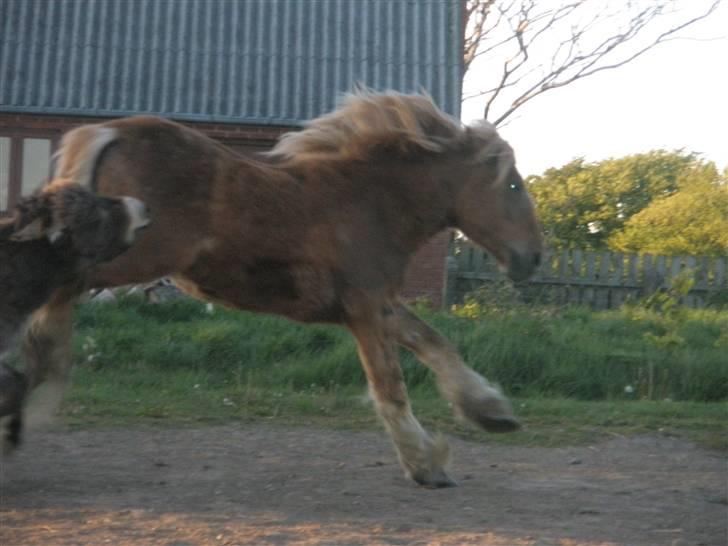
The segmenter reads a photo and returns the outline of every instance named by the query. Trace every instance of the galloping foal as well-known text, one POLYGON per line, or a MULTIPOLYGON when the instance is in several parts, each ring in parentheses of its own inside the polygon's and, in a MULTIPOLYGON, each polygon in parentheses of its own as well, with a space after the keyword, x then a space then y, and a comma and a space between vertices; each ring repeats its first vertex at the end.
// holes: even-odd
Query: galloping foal
POLYGON ((84 126, 68 133, 63 140, 57 173, 108 196, 131 195, 147 203, 155 220, 138 244, 122 257, 89 271, 84 284, 65 287, 35 316, 25 340, 26 365, 40 371, 56 393, 61 393, 69 372, 72 304, 82 288, 116 286, 170 276, 189 294, 241 309, 279 314, 297 321, 334 323, 347 327, 354 336, 377 410, 391 436, 406 474, 418 483, 432 487, 454 485, 444 469, 448 453, 447 444, 430 436, 412 414, 395 346, 404 345, 435 373, 441 392, 462 415, 489 431, 510 431, 519 427, 506 398, 464 363, 454 348, 439 334, 411 313, 398 298, 408 260, 425 241, 446 227, 456 227, 490 251, 514 280, 528 277, 540 261, 541 235, 532 204, 515 166, 513 151, 487 122, 468 128, 439 111, 429 98, 416 95, 362 92, 348 96, 339 109, 310 123, 304 131, 285 135, 273 150, 254 159, 241 157, 196 131, 159 118, 137 117, 84 126))

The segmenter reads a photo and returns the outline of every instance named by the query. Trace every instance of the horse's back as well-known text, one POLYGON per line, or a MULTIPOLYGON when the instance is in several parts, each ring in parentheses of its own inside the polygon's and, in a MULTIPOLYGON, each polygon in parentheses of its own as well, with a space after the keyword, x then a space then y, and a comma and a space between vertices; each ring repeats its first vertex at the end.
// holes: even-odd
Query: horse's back
POLYGON ((292 278, 299 276, 298 268, 289 272, 293 264, 307 261, 302 251, 302 239, 305 233, 304 200, 299 188, 285 176, 261 163, 245 160, 199 132, 170 121, 153 117, 138 117, 115 120, 98 126, 100 130, 113 130, 116 136, 98 156, 90 183, 99 194, 108 196, 125 195, 136 197, 146 203, 153 221, 136 245, 116 260, 93 269, 89 276, 90 286, 99 287, 145 282, 164 276, 173 276, 193 295, 225 301, 238 307, 263 310, 257 307, 260 299, 268 295, 267 307, 277 311, 288 306, 274 302, 281 298, 287 302, 294 290, 292 278))
POLYGON ((173 122, 155 117, 135 117, 116 120, 95 126, 99 132, 111 130, 115 135, 96 156, 89 179, 90 186, 101 195, 108 196, 126 195, 138 198, 148 206, 153 220, 134 248, 114 261, 99 266, 90 271, 89 280, 92 286, 109 286, 147 281, 183 270, 195 261, 202 250, 210 245, 216 196, 224 191, 219 186, 225 183, 226 173, 234 156, 200 133, 173 122))

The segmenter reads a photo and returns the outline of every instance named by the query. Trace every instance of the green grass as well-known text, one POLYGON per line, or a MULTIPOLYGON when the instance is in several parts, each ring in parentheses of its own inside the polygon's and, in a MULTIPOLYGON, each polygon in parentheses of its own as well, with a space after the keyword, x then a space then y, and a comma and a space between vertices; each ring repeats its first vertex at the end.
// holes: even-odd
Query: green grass
MULTIPOLYGON (((663 326, 657 313, 624 311, 594 313, 577 308, 558 314, 528 311, 486 315, 476 321, 446 313, 425 313, 425 318, 454 343, 470 365, 514 396, 606 400, 624 400, 626 386, 631 386, 637 399, 646 397, 651 367, 653 398, 704 402, 728 400, 728 311, 696 311, 679 328, 680 346, 658 347, 646 339, 647 334, 660 334, 663 326)), ((351 336, 341 328, 322 326, 303 326, 275 317, 217 309, 211 315, 198 303, 187 299, 154 306, 130 297, 113 306, 92 304, 81 306, 77 314, 76 369, 127 370, 120 380, 129 386, 169 380, 162 372, 199 376, 199 380, 214 386, 229 381, 272 389, 284 387, 297 390, 313 387, 336 388, 365 384, 351 336)), ((433 389, 432 374, 403 350, 403 368, 409 386, 433 389)))
MULTIPOLYGON (((373 429, 379 427, 374 410, 362 387, 293 389, 289 388, 274 389, 245 384, 239 385, 232 381, 214 385, 205 382, 199 374, 164 373, 145 384, 128 388, 122 373, 106 372, 99 374, 86 369, 76 373, 74 385, 64 405, 64 419, 73 426, 127 426, 137 424, 189 426, 235 422, 275 421, 279 423, 353 429, 373 429)), ((668 434, 687 438, 712 449, 728 451, 728 403, 645 401, 583 401, 564 399, 514 399, 514 407, 524 426, 518 433, 503 435, 486 434, 456 419, 445 401, 428 389, 415 389, 411 394, 415 413, 426 427, 465 438, 514 445, 562 446, 594 442, 617 435, 648 433, 668 434)))
MULTIPOLYGON (((75 425, 121 425, 140 422, 196 424, 243 420, 275 419, 284 422, 360 428, 378 426, 372 407, 364 401, 365 383, 352 338, 343 329, 323 326, 303 326, 273 317, 217 309, 209 314, 203 305, 187 299, 154 306, 130 297, 114 305, 85 304, 76 313, 74 385, 66 404, 66 418, 75 425)), ((645 341, 645 333, 659 333, 660 317, 632 311, 594 313, 577 309, 556 314, 533 311, 484 315, 478 320, 425 311, 426 318, 458 346, 466 361, 516 399, 515 408, 526 427, 513 435, 487 435, 488 441, 545 445, 588 442, 614 434, 653 432, 686 436, 711 447, 727 450, 728 365, 724 343, 728 314, 701 310, 690 315, 679 331, 684 340, 678 347, 660 348, 645 341), (648 366, 654 366, 654 400, 646 401, 648 366), (629 385, 636 389, 632 399, 626 398, 624 387, 629 385)), ((403 366, 417 416, 429 427, 468 437, 485 438, 483 434, 453 420, 449 407, 436 393, 430 372, 403 351, 403 366)))

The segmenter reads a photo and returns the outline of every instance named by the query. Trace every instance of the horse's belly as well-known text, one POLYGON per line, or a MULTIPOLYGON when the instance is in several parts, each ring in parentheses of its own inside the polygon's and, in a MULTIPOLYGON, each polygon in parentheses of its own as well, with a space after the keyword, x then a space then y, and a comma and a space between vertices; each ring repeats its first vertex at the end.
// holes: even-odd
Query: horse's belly
POLYGON ((335 276, 331 271, 300 263, 293 264, 271 259, 261 259, 249 264, 223 265, 202 261, 174 279, 179 287, 189 294, 202 299, 207 299, 244 310, 278 314, 301 322, 342 322, 344 314, 340 296, 336 287, 335 276))

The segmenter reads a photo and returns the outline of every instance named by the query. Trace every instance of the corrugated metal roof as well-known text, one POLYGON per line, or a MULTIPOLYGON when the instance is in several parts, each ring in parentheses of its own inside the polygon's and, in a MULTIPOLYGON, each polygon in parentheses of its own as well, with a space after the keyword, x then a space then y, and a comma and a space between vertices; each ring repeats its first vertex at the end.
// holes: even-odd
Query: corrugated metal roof
POLYGON ((338 95, 360 83, 378 90, 427 91, 444 110, 459 116, 461 72, 461 0, 0 0, 0 111, 106 116, 152 113, 179 119, 290 125, 310 119, 334 108, 338 95))

